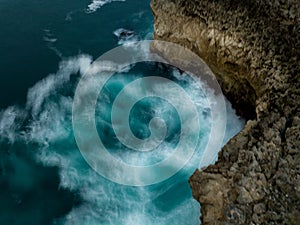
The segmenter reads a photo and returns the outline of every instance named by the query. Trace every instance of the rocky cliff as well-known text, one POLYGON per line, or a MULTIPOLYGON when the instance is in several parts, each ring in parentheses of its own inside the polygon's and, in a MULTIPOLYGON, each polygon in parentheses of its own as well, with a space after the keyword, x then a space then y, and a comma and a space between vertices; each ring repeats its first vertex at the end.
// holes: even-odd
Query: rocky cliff
POLYGON ((216 75, 224 93, 241 115, 249 120, 244 129, 227 143, 219 154, 218 160, 215 164, 201 170, 195 171, 190 180, 194 198, 201 203, 201 218, 202 224, 300 224, 300 73, 300 0, 295 0, 185 0, 152 0, 151 5, 155 19, 155 39, 178 43, 190 49, 201 57, 209 66, 216 75))

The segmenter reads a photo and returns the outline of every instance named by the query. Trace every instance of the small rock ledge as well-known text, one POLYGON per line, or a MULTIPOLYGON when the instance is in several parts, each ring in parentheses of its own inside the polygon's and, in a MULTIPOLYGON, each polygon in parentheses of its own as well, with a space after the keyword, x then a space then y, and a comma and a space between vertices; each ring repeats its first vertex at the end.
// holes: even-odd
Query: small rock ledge
POLYGON ((155 19, 155 39, 177 43, 190 49, 201 57, 209 66, 216 75, 224 93, 229 99, 240 114, 249 120, 244 129, 227 143, 219 154, 218 162, 202 170, 198 170, 191 176, 190 181, 194 198, 201 203, 201 219, 203 224, 300 224, 300 73, 300 0, 294 0, 247 0, 152 0, 151 5, 155 19))

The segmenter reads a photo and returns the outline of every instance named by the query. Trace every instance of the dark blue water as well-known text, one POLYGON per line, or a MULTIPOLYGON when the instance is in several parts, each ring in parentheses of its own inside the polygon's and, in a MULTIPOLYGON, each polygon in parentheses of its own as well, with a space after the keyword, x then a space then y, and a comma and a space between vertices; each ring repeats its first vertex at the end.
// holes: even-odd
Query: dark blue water
MULTIPOLYGON (((44 0, 16 1, 2 0, 0 4, 0 60, 1 76, 0 89, 1 93, 0 106, 0 225, 27 224, 78 224, 82 225, 107 224, 135 225, 142 224, 179 224, 199 224, 200 206, 192 197, 187 179, 197 167, 202 150, 207 143, 211 124, 209 107, 202 91, 193 79, 181 77, 178 71, 172 69, 166 70, 154 64, 137 64, 128 71, 115 74, 106 85, 106 89, 99 95, 96 112, 97 131, 112 155, 131 164, 147 164, 159 161, 170 154, 177 143, 180 130, 179 118, 174 107, 162 99, 152 98, 141 101, 131 111, 130 123, 133 133, 140 138, 146 138, 150 135, 148 125, 150 119, 158 115, 169 125, 165 143, 158 153, 133 153, 118 142, 110 124, 110 113, 113 101, 123 88, 135 79, 150 76, 164 76, 182 86, 191 97, 197 100, 195 104, 199 113, 203 125, 199 134, 200 141, 195 156, 186 167, 174 176, 164 182, 144 187, 134 187, 117 184, 104 178, 91 169, 80 153, 75 141, 72 125, 72 104, 77 83, 94 59, 109 50, 121 44, 133 40, 151 39, 153 31, 153 19, 148 1, 137 0, 117 1, 72 1, 44 0), (135 32, 122 40, 116 36, 120 28, 135 32)), ((227 127, 224 143, 242 128, 244 122, 237 117, 227 101, 227 127)))
POLYGON ((116 29, 121 28, 134 29, 139 36, 152 38, 146 35, 154 29, 152 23, 153 19, 151 11, 149 7, 149 0, 142 1, 134 0, 128 0, 125 2, 114 2, 105 5, 100 9, 93 13, 87 13, 88 5, 93 1, 89 0, 67 0, 63 1, 59 0, 30 0, 26 1, 18 0, 11 1, 7 0, 2 0, 0 4, 0 65, 1 71, 0 94, 0 106, 4 107, 12 104, 25 102, 28 88, 34 85, 37 81, 51 73, 55 73, 59 62, 61 61, 61 57, 67 57, 76 55, 80 53, 87 53, 95 58, 112 48, 117 46, 116 38, 112 34, 116 29))

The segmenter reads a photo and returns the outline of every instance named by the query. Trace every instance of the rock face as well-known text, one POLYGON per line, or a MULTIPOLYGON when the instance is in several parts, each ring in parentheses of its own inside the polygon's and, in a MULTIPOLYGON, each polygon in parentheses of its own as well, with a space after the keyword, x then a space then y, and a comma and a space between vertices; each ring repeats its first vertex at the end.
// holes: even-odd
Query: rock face
POLYGON ((190 49, 201 57, 209 66, 216 75, 225 94, 239 113, 249 120, 244 129, 227 143, 219 154, 218 160, 215 164, 201 170, 196 170, 190 179, 194 198, 201 203, 201 215, 202 224, 300 224, 300 67, 300 0, 295 0, 221 0, 152 0, 151 5, 155 19, 155 39, 174 42, 190 49))

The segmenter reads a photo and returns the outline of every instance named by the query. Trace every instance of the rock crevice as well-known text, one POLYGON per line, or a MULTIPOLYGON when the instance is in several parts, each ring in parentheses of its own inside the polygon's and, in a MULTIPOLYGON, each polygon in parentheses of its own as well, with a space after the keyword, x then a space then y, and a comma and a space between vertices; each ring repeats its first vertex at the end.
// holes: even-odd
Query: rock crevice
POLYGON ((248 121, 244 129, 227 143, 219 154, 218 161, 214 164, 202 170, 198 170, 190 177, 190 184, 193 190, 193 195, 201 204, 201 214, 202 224, 300 224, 300 103, 299 99, 300 89, 300 4, 299 0, 273 1, 245 0, 152 0, 151 5, 155 19, 155 39, 177 43, 193 51, 205 61, 216 75, 224 93, 232 103, 239 114, 245 117, 248 121))

